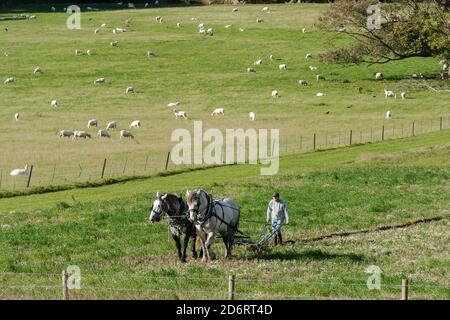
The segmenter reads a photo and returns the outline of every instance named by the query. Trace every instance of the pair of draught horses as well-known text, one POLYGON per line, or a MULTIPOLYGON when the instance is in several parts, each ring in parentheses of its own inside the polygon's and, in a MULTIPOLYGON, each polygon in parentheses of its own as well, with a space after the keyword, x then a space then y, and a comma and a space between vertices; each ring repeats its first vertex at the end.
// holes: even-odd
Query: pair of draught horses
POLYGON ((192 257, 196 258, 197 256, 195 248, 196 236, 200 238, 203 256, 202 260, 205 261, 211 260, 210 251, 211 246, 217 234, 221 236, 225 245, 227 258, 231 258, 235 235, 239 222, 240 214, 240 210, 239 206, 229 199, 213 199, 212 196, 201 189, 186 192, 186 200, 174 194, 162 194, 158 192, 151 208, 151 213, 149 219, 152 222, 157 222, 161 220, 164 215, 167 215, 171 234, 176 244, 180 261, 186 262, 186 251, 190 238, 192 238, 192 248, 191 246, 192 257), (184 236, 182 248, 181 244, 181 237, 184 236))

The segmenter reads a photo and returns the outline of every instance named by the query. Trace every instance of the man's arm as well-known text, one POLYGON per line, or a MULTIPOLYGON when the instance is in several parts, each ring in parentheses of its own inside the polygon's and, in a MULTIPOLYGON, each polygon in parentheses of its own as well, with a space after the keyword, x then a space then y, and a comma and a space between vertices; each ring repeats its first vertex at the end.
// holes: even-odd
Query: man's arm
POLYGON ((271 203, 270 201, 267 209, 267 213, 266 222, 269 222, 271 217, 272 208, 271 207, 271 203))
POLYGON ((290 218, 290 216, 289 211, 286 204, 284 204, 284 211, 286 224, 289 224, 290 218))

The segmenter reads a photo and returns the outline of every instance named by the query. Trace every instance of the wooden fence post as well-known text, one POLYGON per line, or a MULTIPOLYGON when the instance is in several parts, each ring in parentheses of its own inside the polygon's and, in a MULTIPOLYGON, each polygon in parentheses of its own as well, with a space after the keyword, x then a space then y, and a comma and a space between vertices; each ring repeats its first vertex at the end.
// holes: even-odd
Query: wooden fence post
POLYGON ((442 131, 443 127, 443 119, 444 118, 440 117, 440 131, 442 131))
POLYGON ((101 176, 101 180, 102 178, 103 180, 105 171, 107 160, 105 157, 103 164, 101 176))
POLYGON ((55 176, 56 166, 56 162, 54 165, 53 172, 52 176, 51 183, 53 183, 55 176))
POLYGON ((412 126, 412 136, 415 136, 415 121, 413 121, 412 126))
POLYGON ((146 172, 147 168, 148 160, 149 156, 147 154, 145 163, 144 168, 144 172, 146 172))
POLYGON ((170 154, 170 150, 167 155, 165 167, 166 172, 167 171, 169 162, 170 154))
POLYGON ((384 137, 385 127, 383 124, 382 129, 382 141, 384 141, 384 137))
POLYGON ((317 150, 316 149, 316 133, 314 133, 313 140, 313 151, 317 150))
POLYGON ((121 174, 125 175, 126 168, 127 166, 128 158, 126 158, 123 169, 123 173, 121 174))
POLYGON ((29 188, 31 181, 31 179, 33 171, 33 165, 31 165, 30 172, 28 178, 27 184, 27 188, 29 188))
POLYGON ((65 300, 69 300, 68 280, 68 274, 66 270, 63 270, 62 275, 62 299, 65 300))
POLYGON ((349 144, 352 145, 352 130, 350 130, 349 139, 349 144))
POLYGON ((234 300, 235 298, 235 275, 231 275, 229 276, 228 287, 228 300, 234 300))
POLYGON ((401 296, 401 300, 408 300, 408 279, 402 279, 402 287, 401 296))

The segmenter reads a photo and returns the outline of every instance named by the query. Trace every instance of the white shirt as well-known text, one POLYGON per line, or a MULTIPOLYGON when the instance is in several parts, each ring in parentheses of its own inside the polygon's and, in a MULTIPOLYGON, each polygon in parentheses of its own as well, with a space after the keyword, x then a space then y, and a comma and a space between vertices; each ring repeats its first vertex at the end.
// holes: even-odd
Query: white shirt
POLYGON ((286 205, 283 200, 279 199, 278 201, 271 200, 269 203, 267 211, 267 221, 269 221, 269 219, 274 220, 281 219, 282 221, 286 220, 286 223, 289 223, 290 217, 289 212, 286 205))

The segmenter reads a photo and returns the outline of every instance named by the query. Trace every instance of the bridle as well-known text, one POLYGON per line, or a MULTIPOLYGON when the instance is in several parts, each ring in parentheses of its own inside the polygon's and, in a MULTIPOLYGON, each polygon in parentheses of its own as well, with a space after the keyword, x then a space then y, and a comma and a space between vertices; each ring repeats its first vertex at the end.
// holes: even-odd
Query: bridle
POLYGON ((201 218, 198 217, 200 212, 199 211, 199 205, 200 207, 199 200, 200 200, 198 197, 197 202, 198 200, 196 208, 189 209, 190 214, 191 213, 195 213, 196 217, 196 219, 193 219, 201 223, 203 223, 207 220, 214 214, 213 209, 212 198, 208 193, 204 192, 205 196, 207 200, 207 204, 206 211, 201 218))

